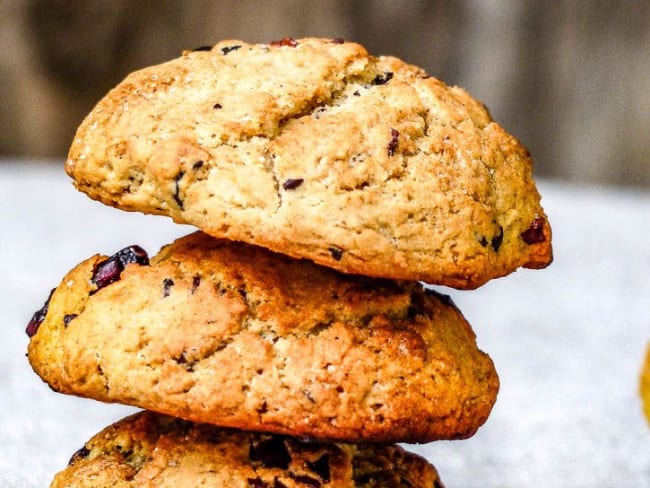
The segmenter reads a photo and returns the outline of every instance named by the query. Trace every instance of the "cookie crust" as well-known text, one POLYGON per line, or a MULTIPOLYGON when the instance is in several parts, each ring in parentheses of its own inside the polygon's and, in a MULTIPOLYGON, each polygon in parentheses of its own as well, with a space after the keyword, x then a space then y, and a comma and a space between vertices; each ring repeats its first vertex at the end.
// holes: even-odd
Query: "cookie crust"
POLYGON ((337 40, 306 38, 265 45, 234 40, 222 41, 208 51, 186 52, 179 58, 132 73, 100 102, 79 127, 64 167, 79 189, 95 199, 125 210, 167 215, 177 222, 191 224, 214 236, 256 244, 298 258, 306 258, 344 272, 395 279, 415 280, 461 288, 473 288, 522 267, 542 268, 552 261, 551 231, 532 177, 532 162, 527 150, 492 119, 484 106, 458 87, 450 87, 416 67, 390 56, 372 57, 361 45, 337 40))
POLYGON ((107 401, 133 405, 190 420, 232 427, 324 439, 357 442, 422 442, 469 437, 485 422, 497 396, 498 378, 491 359, 477 348, 474 332, 448 297, 425 291, 421 285, 342 274, 305 260, 299 261, 261 248, 215 239, 197 231, 162 249, 149 265, 127 264, 118 279, 99 289, 93 280, 106 256, 93 256, 72 270, 52 294, 44 318, 31 337, 28 356, 36 373, 56 391, 107 401))

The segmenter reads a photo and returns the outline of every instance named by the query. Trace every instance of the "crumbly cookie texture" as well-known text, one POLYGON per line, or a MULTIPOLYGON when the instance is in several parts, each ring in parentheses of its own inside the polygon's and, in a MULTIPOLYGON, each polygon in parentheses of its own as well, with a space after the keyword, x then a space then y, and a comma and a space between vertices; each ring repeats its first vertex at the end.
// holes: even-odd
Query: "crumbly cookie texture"
POLYGON ((166 247, 149 263, 132 259, 120 270, 118 257, 134 253, 121 251, 112 257, 95 256, 81 263, 67 275, 29 325, 29 359, 36 372, 56 391, 136 406, 190 420, 238 428, 341 441, 414 442, 469 437, 486 421, 498 391, 498 378, 490 358, 478 349, 472 329, 447 297, 426 290, 417 282, 402 283, 339 273, 306 260, 297 260, 257 247, 213 238, 198 231, 166 247))
POLYGON ((122 209, 169 216, 177 222, 192 224, 211 235, 260 245, 297 258, 306 258, 344 272, 395 279, 417 280, 460 288, 473 288, 522 267, 542 268, 552 261, 551 231, 532 177, 532 161, 526 149, 491 118, 484 106, 458 87, 450 87, 418 68, 393 57, 373 57, 358 43, 311 38, 253 45, 238 40, 222 41, 210 49, 183 53, 180 58, 132 73, 100 102, 78 128, 65 165, 77 188, 93 198, 122 209))
POLYGON ((56 475, 51 488, 77 488, 178 487, 321 488, 444 488, 435 469, 424 459, 395 445, 366 445, 315 443, 284 436, 246 432, 193 423, 145 411, 132 415, 98 433, 73 455, 67 468, 56 475))
POLYGON ((645 360, 642 366, 640 380, 640 394, 642 403, 643 411, 649 423, 650 423, 650 342, 647 347, 646 353, 645 360))

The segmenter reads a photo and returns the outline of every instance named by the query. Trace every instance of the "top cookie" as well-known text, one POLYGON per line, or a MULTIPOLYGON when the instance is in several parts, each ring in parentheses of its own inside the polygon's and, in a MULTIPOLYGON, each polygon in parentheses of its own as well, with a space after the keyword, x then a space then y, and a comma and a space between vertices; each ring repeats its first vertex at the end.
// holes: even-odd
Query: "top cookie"
POLYGON ((396 279, 417 280, 460 288, 474 288, 495 277, 506 275, 519 267, 542 268, 552 261, 551 232, 532 177, 532 162, 526 149, 492 120, 484 106, 458 87, 449 87, 418 68, 393 57, 374 57, 356 43, 313 38, 284 40, 266 45, 224 40, 208 50, 185 52, 180 58, 132 73, 96 105, 77 131, 65 167, 77 187, 93 198, 125 210, 167 215, 178 222, 191 224, 214 236, 254 243, 294 257, 306 258, 344 272, 396 279))

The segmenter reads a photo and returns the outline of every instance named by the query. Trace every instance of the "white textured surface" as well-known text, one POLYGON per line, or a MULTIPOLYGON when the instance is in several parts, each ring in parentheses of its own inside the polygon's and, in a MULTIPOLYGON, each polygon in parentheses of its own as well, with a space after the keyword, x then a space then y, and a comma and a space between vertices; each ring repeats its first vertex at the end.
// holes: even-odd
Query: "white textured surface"
MULTIPOLYGON (((481 347, 493 357, 502 382, 501 392, 488 423, 471 439, 409 447, 427 456, 437 467, 448 488, 597 487, 650 488, 650 431, 642 416, 637 393, 639 369, 646 344, 650 339, 650 195, 544 183, 541 188, 554 231, 555 264, 540 272, 521 271, 471 292, 448 291, 473 325, 481 347)), ((56 472, 65 466, 71 454, 94 433, 133 409, 53 393, 31 370, 25 358, 27 339, 23 329, 34 311, 40 307, 50 291, 71 267, 96 252, 108 253, 137 242, 152 254, 163 244, 190 231, 164 218, 125 213, 105 207, 76 192, 59 165, 0 163, 0 311, 4 329, 0 349, 0 487, 46 487, 56 472)))

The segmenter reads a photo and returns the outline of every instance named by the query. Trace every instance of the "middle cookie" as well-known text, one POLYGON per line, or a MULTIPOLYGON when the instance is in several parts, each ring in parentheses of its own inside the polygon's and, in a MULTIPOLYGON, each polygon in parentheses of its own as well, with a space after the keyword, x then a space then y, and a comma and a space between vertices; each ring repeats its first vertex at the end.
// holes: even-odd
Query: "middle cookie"
POLYGON ((497 396, 498 378, 490 358, 477 348, 474 333, 459 311, 447 297, 424 289, 418 282, 406 283, 347 275, 304 261, 295 260, 257 247, 214 239, 198 231, 165 247, 149 262, 141 250, 131 247, 111 257, 93 256, 70 271, 29 325, 29 359, 36 372, 58 392, 133 405, 196 422, 321 439, 358 442, 422 442, 469 437, 485 422, 497 396))

